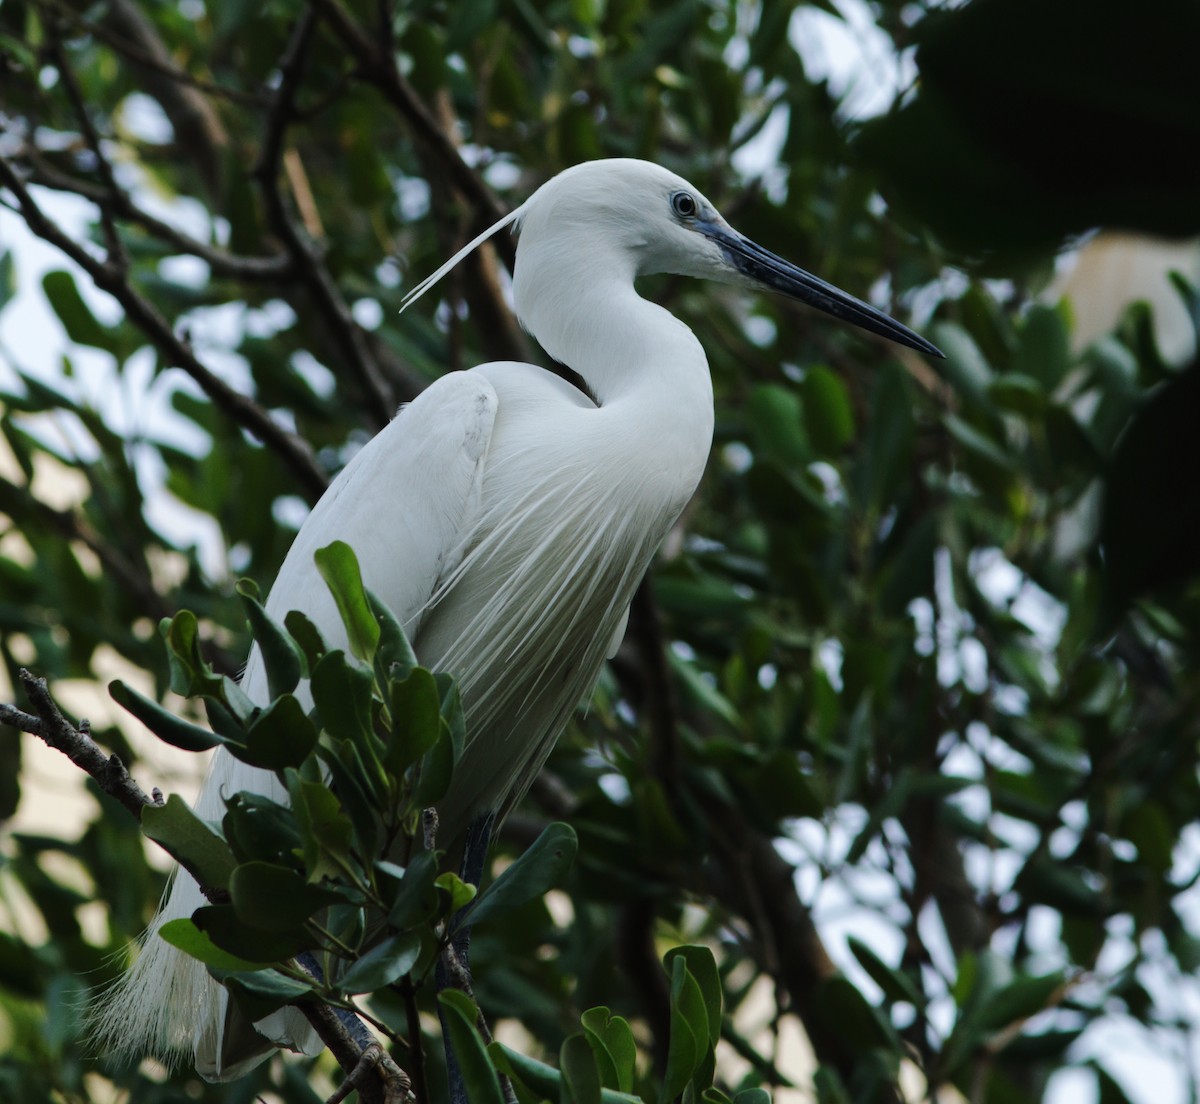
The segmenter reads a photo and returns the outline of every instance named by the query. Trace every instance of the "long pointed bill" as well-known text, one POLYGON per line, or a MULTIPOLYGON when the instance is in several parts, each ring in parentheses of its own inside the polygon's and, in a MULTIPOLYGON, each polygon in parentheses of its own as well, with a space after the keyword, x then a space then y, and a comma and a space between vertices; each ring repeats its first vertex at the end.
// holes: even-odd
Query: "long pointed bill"
POLYGON ((760 285, 780 292, 854 325, 934 357, 944 358, 944 354, 934 345, 882 312, 765 249, 728 227, 710 222, 701 222, 696 228, 719 245, 731 265, 741 274, 760 285))

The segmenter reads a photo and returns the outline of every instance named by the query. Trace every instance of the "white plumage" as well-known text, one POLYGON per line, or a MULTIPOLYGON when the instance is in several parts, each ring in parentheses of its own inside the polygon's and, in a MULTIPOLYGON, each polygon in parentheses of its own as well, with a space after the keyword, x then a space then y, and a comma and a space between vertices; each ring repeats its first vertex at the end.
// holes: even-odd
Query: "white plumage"
MULTIPOLYGON (((560 174, 415 289, 409 300, 423 293, 483 239, 511 221, 520 231, 513 290, 518 317, 549 353, 583 377, 593 398, 534 365, 499 361, 445 376, 429 387, 353 459, 313 510, 288 554, 267 604, 274 617, 302 609, 335 647, 346 644, 341 621, 311 559, 315 550, 338 538, 355 548, 367 586, 384 599, 405 624, 421 662, 458 678, 468 723, 464 756, 440 809, 440 843, 450 843, 480 812, 505 811, 525 792, 576 705, 590 693, 604 660, 619 644, 631 598, 659 543, 687 503, 704 471, 713 431, 712 390, 704 351, 691 331, 663 309, 637 296, 633 280, 644 273, 671 272, 775 288, 929 353, 933 347, 878 312, 745 241, 687 181, 646 162, 615 160, 583 164, 560 174)), ((207 1078, 237 1077, 277 1043, 308 1050, 318 1046, 302 1016, 288 1009, 251 1028, 227 1012, 225 994, 196 963, 153 936, 157 926, 205 903, 189 875, 178 874, 133 968, 100 1009, 98 1032, 103 1046, 128 1052, 191 1053, 207 1078)), ((285 797, 274 777, 219 752, 197 807, 201 816, 219 820, 225 796, 243 789, 285 797)), ((265 676, 253 654, 243 684, 252 701, 266 701, 265 676)))

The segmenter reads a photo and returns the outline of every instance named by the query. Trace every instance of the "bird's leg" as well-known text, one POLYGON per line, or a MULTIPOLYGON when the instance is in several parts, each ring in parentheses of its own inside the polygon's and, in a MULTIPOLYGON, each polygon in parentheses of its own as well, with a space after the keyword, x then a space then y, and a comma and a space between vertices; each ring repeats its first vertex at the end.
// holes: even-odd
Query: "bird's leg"
MULTIPOLYGON (((471 976, 469 958, 470 928, 466 923, 456 928, 462 913, 461 909, 450 921, 451 938, 437 964, 436 983, 438 993, 446 988, 457 988, 471 993, 471 976)), ((495 815, 489 812, 475 819, 468 829, 460 871, 461 880, 478 888, 482 875, 495 815)), ((446 1028, 445 1012, 439 1007, 439 1017, 442 1021, 443 1035, 451 1104, 469 1104, 459 1065, 446 1028)))

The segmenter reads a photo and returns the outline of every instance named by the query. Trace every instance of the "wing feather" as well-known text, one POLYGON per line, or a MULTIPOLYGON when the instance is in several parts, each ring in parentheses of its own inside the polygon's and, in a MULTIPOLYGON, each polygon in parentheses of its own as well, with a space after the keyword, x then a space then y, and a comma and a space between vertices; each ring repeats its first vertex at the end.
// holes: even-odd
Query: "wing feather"
MULTIPOLYGON (((407 407, 351 460, 307 518, 284 562, 266 606, 278 620, 294 608, 310 617, 331 647, 345 647, 348 641, 335 606, 313 562, 314 551, 336 539, 348 542, 357 552, 366 585, 382 597, 415 636, 432 596, 460 562, 481 508, 482 481, 498 404, 496 392, 483 373, 463 372, 443 376, 407 407)), ((193 1055, 198 1069, 206 1078, 225 1080, 242 1075, 273 1050, 271 1041, 315 1054, 322 1046, 305 1021, 287 1009, 258 1025, 258 1039, 228 1014, 227 992, 211 980, 204 967, 155 936, 160 926, 171 919, 188 916, 206 902, 190 875, 177 870, 158 914, 143 936, 140 954, 130 971, 98 1000, 92 1014, 93 1035, 102 1048, 132 1057, 152 1052, 170 1061, 193 1055)), ((280 800, 287 798, 274 774, 249 767, 218 750, 196 807, 200 816, 215 821, 224 814, 223 796, 246 789, 280 800)), ((242 684, 252 701, 266 701, 265 673, 257 649, 252 654, 242 684)))

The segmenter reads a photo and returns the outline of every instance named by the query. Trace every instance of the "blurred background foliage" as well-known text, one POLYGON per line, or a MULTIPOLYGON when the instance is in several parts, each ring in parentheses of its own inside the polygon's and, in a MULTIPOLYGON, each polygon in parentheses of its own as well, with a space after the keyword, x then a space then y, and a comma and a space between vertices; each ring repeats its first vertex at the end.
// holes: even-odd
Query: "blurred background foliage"
MULTIPOLYGON (((646 1064, 663 1063, 668 998, 660 951, 681 940, 709 943, 721 964, 728 1014, 720 1058, 727 1088, 762 1084, 784 1100, 1160 1101, 1197 1097, 1200 931, 1197 739, 1200 734, 1200 458, 1194 286, 1145 287, 1127 241, 1090 284, 1084 267, 1109 238, 1087 242, 1067 298, 1052 281, 1058 255, 1095 229, 1200 234, 1196 5, 1192 0, 767 3, 673 0, 256 3, 9 0, 0 5, 0 435, 0 654, 11 685, 21 665, 80 693, 117 672, 165 698, 169 678, 157 621, 185 606, 198 614, 209 660, 235 672, 249 640, 233 582, 243 574, 267 589, 308 502, 393 410, 439 373, 497 356, 544 360, 503 308, 507 240, 460 268, 433 304, 396 316, 405 289, 560 168, 593 156, 645 156, 686 175, 753 238, 920 327, 948 353, 935 365, 779 301, 663 277, 646 286, 702 338, 717 387, 718 432, 707 477, 635 603, 628 638, 497 850, 517 854, 548 819, 570 819, 581 849, 565 887, 477 939, 479 1002, 531 1054, 553 1056, 586 1007, 603 1003, 638 1024, 646 1064), (861 106, 861 83, 881 67, 891 74, 895 104, 861 106), (33 288, 23 277, 32 234, 59 251, 33 288), (1083 332, 1114 280, 1132 306, 1083 332), (43 299, 66 334, 60 361, 40 322, 43 299), (856 85, 830 52, 849 41, 856 85)), ((130 817, 103 799, 54 831, 24 829, 20 737, 0 740, 0 815, 13 821, 0 850, 0 1090, 9 1100, 315 1101, 333 1066, 277 1059, 237 1086, 206 1086, 187 1071, 115 1070, 79 1039, 80 994, 116 970, 164 885, 130 817)), ((96 726, 145 786, 160 784, 134 722, 96 726)))

